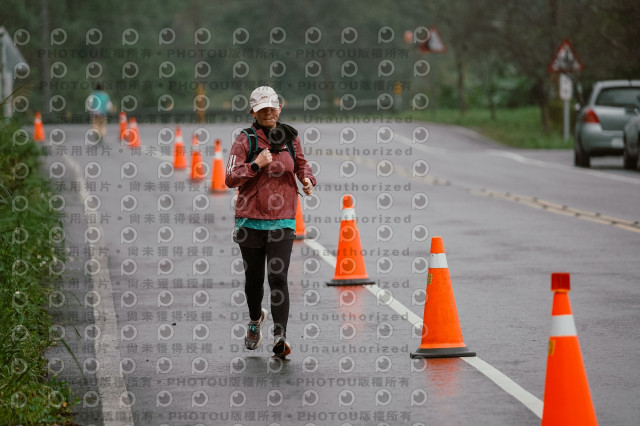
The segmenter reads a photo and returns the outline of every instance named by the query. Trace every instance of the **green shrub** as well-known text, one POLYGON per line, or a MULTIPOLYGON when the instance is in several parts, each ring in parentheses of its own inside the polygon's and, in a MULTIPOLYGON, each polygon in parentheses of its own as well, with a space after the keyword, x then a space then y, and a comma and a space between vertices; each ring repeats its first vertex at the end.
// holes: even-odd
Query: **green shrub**
POLYGON ((60 216, 49 208, 49 200, 52 194, 49 182, 39 174, 40 152, 34 141, 23 139, 16 123, 0 125, 0 418, 4 424, 65 424, 71 421, 72 396, 69 386, 54 377, 48 377, 47 360, 44 355, 47 348, 55 343, 56 336, 51 333, 52 321, 46 309, 52 289, 50 283, 59 266, 65 262, 64 241, 60 216))

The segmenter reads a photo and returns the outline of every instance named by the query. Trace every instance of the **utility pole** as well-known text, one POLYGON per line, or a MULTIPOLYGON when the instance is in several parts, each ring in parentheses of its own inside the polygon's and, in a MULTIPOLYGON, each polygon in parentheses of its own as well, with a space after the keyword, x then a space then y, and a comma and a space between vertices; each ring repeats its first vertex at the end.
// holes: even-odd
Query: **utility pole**
POLYGON ((49 102, 51 97, 50 76, 50 64, 48 55, 50 46, 49 41, 50 28, 49 23, 49 17, 48 0, 41 0, 41 26, 42 30, 41 39, 41 44, 43 53, 41 57, 41 67, 40 71, 41 77, 42 97, 43 95, 42 104, 42 111, 51 112, 49 109, 49 102))

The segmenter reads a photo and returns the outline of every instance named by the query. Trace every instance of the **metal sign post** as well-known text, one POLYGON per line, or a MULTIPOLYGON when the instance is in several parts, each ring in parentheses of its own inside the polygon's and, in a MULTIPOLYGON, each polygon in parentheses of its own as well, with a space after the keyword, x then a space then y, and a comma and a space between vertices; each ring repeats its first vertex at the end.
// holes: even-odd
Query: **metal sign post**
POLYGON ((563 99, 563 111, 564 115, 563 122, 563 129, 564 141, 566 142, 569 140, 569 136, 570 130, 569 131, 570 121, 570 101, 572 97, 573 92, 572 87, 572 81, 570 77, 566 74, 562 72, 559 79, 559 96, 562 101, 563 99))

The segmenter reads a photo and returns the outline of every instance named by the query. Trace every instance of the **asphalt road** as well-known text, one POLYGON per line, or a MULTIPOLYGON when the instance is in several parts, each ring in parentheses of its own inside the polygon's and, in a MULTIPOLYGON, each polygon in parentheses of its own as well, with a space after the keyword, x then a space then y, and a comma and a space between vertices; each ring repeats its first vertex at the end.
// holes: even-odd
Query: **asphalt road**
MULTIPOLYGON (((271 358, 268 337, 260 351, 245 351, 243 343, 247 313, 240 256, 232 240, 234 191, 209 194, 209 175, 202 183, 190 185, 188 171, 172 171, 171 125, 140 124, 142 150, 133 150, 115 141, 116 125, 111 125, 107 142, 95 146, 86 137, 86 125, 48 126, 50 156, 45 167, 64 198, 66 240, 73 254, 59 285, 67 303, 54 309, 56 321, 65 326, 66 339, 85 370, 84 376, 62 347, 51 352, 52 366, 84 400, 77 408, 79 424, 227 425, 458 424, 539 424, 537 414, 462 359, 411 360, 408 354, 420 345, 420 333, 410 319, 389 307, 387 294, 422 319, 430 236, 443 237, 465 343, 483 359, 541 401, 543 397, 551 305, 550 274, 559 270, 572 273, 571 300, 595 409, 601 424, 634 424, 640 414, 640 395, 639 266, 640 174, 622 169, 622 159, 595 159, 590 170, 573 168, 571 151, 509 151, 464 129, 424 123, 295 123, 319 180, 313 197, 304 198, 305 221, 315 244, 295 241, 290 272, 291 314, 288 333, 293 352, 285 362, 271 358), (341 194, 353 194, 368 274, 385 294, 375 294, 363 287, 326 287, 335 270, 317 250, 319 244, 330 252, 337 247, 341 194)), ((204 162, 211 165, 214 138, 222 139, 225 161, 234 131, 246 124, 212 124, 199 131, 204 162)), ((183 126, 186 146, 199 125, 183 126)))

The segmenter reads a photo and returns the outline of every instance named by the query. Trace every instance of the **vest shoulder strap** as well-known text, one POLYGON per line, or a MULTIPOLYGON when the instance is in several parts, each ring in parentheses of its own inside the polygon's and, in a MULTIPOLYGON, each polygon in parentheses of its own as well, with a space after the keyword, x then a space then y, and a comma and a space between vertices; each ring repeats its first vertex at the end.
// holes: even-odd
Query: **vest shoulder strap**
POLYGON ((250 127, 242 130, 247 136, 249 141, 249 150, 245 159, 245 163, 251 163, 255 158, 258 152, 258 137, 254 127, 250 127))

